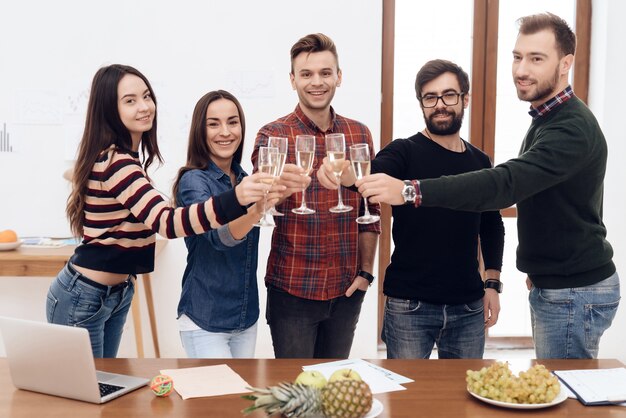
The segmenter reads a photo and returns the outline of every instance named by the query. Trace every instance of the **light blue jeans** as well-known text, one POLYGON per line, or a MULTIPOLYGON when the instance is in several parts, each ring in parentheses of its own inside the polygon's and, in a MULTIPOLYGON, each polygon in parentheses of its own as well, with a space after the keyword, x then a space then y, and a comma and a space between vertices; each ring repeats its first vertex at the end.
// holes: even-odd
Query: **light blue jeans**
POLYGON ((388 297, 385 307, 382 337, 387 346, 387 359, 404 358, 428 359, 436 342, 439 358, 455 359, 462 358, 482 358, 484 351, 485 339, 484 306, 482 298, 466 304, 450 305, 431 304, 411 299, 401 299, 388 297))
POLYGON ((555 289, 548 289, 532 287, 529 297, 532 326, 536 354, 536 358, 597 358, 600 339, 605 330, 609 328, 615 316, 619 304, 620 296, 619 278, 617 272, 608 278, 593 285, 575 288, 555 289))
POLYGON ((257 322, 246 330, 223 333, 215 332, 209 332, 205 330, 183 331, 180 332, 181 340, 186 353, 189 358, 253 358, 255 351, 257 332, 257 322))
POLYGON ((134 293, 134 280, 130 279, 120 285, 115 286, 93 285, 85 281, 90 279, 73 270, 71 266, 66 265, 51 285, 47 296, 46 311, 48 322, 52 323, 86 328, 89 332, 94 358, 115 358, 120 344, 124 325, 134 293))

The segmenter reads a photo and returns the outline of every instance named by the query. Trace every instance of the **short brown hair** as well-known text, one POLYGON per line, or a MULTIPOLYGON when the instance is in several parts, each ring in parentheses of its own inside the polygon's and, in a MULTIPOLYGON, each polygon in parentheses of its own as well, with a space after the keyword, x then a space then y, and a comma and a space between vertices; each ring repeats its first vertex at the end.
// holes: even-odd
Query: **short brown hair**
POLYGON ((519 34, 523 34, 527 35, 536 33, 543 30, 550 30, 554 33, 560 58, 566 55, 575 54, 576 46, 576 36, 565 20, 558 16, 551 13, 542 13, 523 17, 517 20, 519 27, 519 34))
POLYGON ((338 56, 335 44, 331 38, 321 33, 314 34, 310 34, 298 40, 292 47, 290 52, 291 56, 291 72, 293 75, 294 69, 293 64, 296 57, 304 52, 311 53, 329 51, 334 55, 337 63, 337 70, 339 70, 338 56))
POLYGON ((451 61, 440 59, 435 59, 424 64, 417 74, 415 84, 416 95, 420 100, 421 98, 422 89, 424 85, 445 73, 450 72, 456 76, 462 94, 468 93, 470 88, 469 76, 461 67, 451 61))

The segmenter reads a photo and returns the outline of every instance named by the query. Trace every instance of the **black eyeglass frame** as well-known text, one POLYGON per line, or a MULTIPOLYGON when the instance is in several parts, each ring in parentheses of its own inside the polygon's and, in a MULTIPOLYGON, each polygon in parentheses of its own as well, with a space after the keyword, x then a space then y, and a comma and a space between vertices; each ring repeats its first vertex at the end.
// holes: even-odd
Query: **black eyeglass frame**
POLYGON ((444 105, 449 106, 454 106, 458 104, 461 97, 465 95, 466 93, 447 92, 439 96, 431 95, 418 97, 419 102, 423 108, 432 108, 436 107, 440 99, 444 105), (427 97, 431 99, 436 98, 435 103, 431 106, 426 106, 423 101, 427 97), (447 96, 455 96, 457 100, 453 103, 448 103, 445 98, 447 96))

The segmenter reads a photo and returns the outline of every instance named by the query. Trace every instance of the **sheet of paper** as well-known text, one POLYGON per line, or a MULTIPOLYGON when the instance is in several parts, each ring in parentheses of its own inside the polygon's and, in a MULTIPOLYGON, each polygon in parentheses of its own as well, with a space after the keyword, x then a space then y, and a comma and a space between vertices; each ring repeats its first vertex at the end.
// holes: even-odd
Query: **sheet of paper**
POLYGON ((400 381, 404 383, 412 382, 412 380, 360 359, 350 359, 318 364, 303 366, 303 370, 316 370, 323 374, 328 379, 336 370, 345 369, 351 369, 357 372, 361 377, 370 387, 373 394, 377 394, 396 391, 407 390, 397 382, 400 381))
POLYGON ((177 369, 169 369, 161 370, 160 373, 170 376, 173 380, 175 389, 183 399, 216 396, 230 394, 247 393, 252 391, 245 388, 251 386, 228 366, 225 364, 220 365, 177 369))
POLYGON ((626 368, 613 368, 611 369, 566 370, 562 371, 554 371, 554 373, 574 391, 582 403, 617 403, 622 402, 621 405, 626 405, 626 373, 626 368))

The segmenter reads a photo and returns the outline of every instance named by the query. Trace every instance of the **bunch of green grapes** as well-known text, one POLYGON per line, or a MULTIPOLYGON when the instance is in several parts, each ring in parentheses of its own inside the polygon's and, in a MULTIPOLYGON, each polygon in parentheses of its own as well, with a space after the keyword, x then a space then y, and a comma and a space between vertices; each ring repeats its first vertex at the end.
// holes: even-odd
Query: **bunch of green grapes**
POLYGON ((468 370, 466 377, 467 387, 469 391, 483 397, 503 402, 525 404, 549 403, 560 393, 560 385, 557 377, 553 375, 542 365, 535 365, 528 370, 520 373, 519 377, 514 375, 509 368, 508 363, 497 362, 488 367, 484 367, 478 371, 468 370))

